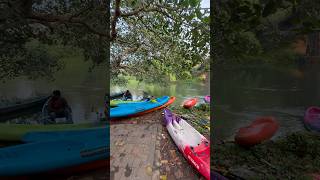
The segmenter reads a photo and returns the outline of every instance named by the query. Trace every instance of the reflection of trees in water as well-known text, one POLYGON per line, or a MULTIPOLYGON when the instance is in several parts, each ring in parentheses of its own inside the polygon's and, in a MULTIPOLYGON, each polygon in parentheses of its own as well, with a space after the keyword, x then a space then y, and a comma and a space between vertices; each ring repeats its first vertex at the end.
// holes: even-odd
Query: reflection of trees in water
POLYGON ((310 64, 307 64, 303 69, 305 76, 303 83, 303 88, 305 96, 305 103, 309 105, 318 105, 319 107, 320 95, 320 64, 314 63, 310 64))
POLYGON ((266 107, 278 106, 282 107, 287 106, 291 107, 294 106, 299 106, 303 104, 303 98, 305 97, 302 91, 303 87, 301 84, 302 79, 296 77, 291 74, 291 68, 279 68, 274 69, 261 66, 262 67, 234 69, 226 71, 221 71, 215 75, 220 78, 215 78, 215 98, 217 99, 216 103, 226 104, 230 105, 234 110, 241 111, 251 106, 266 107))

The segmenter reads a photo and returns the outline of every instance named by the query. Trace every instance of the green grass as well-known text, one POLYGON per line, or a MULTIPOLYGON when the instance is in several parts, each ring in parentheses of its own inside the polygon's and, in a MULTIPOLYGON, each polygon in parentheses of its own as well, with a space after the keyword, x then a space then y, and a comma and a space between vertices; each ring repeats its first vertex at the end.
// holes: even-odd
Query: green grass
POLYGON ((209 104, 202 104, 197 107, 193 107, 192 109, 186 109, 181 106, 170 106, 170 108, 174 113, 178 115, 184 119, 198 131, 205 136, 208 137, 210 136, 210 108, 209 104))
POLYGON ((313 133, 304 131, 304 132, 293 133, 285 137, 274 142, 271 141, 261 144, 249 149, 242 148, 232 143, 216 144, 213 146, 215 155, 211 157, 215 168, 226 169, 225 175, 235 174, 246 179, 259 179, 264 176, 267 179, 310 179, 310 174, 315 173, 320 173, 320 135, 313 133), (235 169, 239 169, 243 172, 249 171, 251 173, 239 173, 239 171, 235 171, 235 169))

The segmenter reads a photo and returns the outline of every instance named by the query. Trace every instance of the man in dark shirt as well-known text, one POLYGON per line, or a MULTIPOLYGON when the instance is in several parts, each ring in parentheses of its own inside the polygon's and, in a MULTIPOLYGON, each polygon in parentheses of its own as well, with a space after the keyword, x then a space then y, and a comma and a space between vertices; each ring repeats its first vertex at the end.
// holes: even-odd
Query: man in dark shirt
POLYGON ((122 99, 126 101, 130 99, 130 100, 134 100, 132 98, 132 95, 130 91, 129 90, 125 90, 127 91, 125 92, 122 99))
POLYGON ((54 92, 53 90, 53 94, 51 98, 48 103, 48 109, 50 117, 53 122, 55 122, 55 118, 65 117, 66 119, 66 123, 73 123, 71 113, 71 109, 67 102, 65 98, 61 97, 61 93, 59 90, 55 90, 54 92))

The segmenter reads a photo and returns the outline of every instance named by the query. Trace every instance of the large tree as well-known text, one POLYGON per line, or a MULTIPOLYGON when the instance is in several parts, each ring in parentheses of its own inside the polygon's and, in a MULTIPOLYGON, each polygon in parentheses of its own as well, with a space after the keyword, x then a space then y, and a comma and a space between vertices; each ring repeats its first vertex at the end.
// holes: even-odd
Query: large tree
POLYGON ((45 48, 38 47, 28 48, 27 43, 33 40, 37 40, 41 44, 52 45, 67 45, 80 48, 87 59, 91 59, 96 64, 105 62, 109 56, 108 42, 110 35, 108 31, 109 27, 109 14, 108 9, 109 5, 106 0, 87 1, 69 0, 0 0, 0 70, 0 75, 1 81, 23 75, 32 75, 37 74, 49 75, 59 69, 59 64, 57 59, 49 56, 45 48))
POLYGON ((192 76, 192 68, 202 66, 205 72, 209 66, 209 16, 209 9, 201 9, 200 4, 200 0, 172 1, 164 1, 160 0, 152 1, 134 1, 136 0, 126 1, 116 0, 111 3, 112 8, 111 27, 112 42, 111 47, 111 74, 113 79, 121 75, 132 75, 144 80, 161 80, 161 77, 167 77, 173 75, 180 79, 184 78, 188 78, 192 76))

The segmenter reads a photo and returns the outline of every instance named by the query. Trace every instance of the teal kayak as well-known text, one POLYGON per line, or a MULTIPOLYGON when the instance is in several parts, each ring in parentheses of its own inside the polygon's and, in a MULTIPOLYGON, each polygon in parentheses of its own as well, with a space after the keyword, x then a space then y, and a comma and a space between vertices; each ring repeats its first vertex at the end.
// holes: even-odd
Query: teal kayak
POLYGON ((2 148, 0 148, 0 176, 15 176, 41 173, 53 171, 59 169, 66 168, 109 158, 110 154, 109 147, 109 128, 105 127, 105 128, 96 129, 95 132, 90 135, 86 134, 80 134, 58 139, 49 138, 48 141, 43 141, 23 144, 2 148))
POLYGON ((99 127, 97 128, 90 128, 78 130, 55 131, 32 132, 29 132, 25 134, 22 138, 22 142, 28 143, 33 142, 39 142, 44 141, 55 140, 64 139, 73 138, 77 136, 80 137, 82 136, 91 137, 89 136, 93 137, 97 135, 97 133, 108 133, 107 128, 108 127, 99 127))
POLYGON ((106 122, 99 122, 97 123, 91 123, 71 124, 50 124, 46 125, 38 124, 6 124, 0 123, 0 141, 21 141, 22 137, 27 133, 29 132, 42 131, 40 132, 47 131, 57 131, 72 130, 79 129, 77 130, 91 128, 102 127, 106 125, 106 122))
POLYGON ((126 117, 134 115, 139 113, 142 112, 159 107, 168 102, 170 98, 169 96, 165 96, 157 98, 156 97, 156 102, 151 101, 137 102, 127 103, 119 104, 115 107, 111 107, 110 112, 110 118, 115 118, 126 117))

